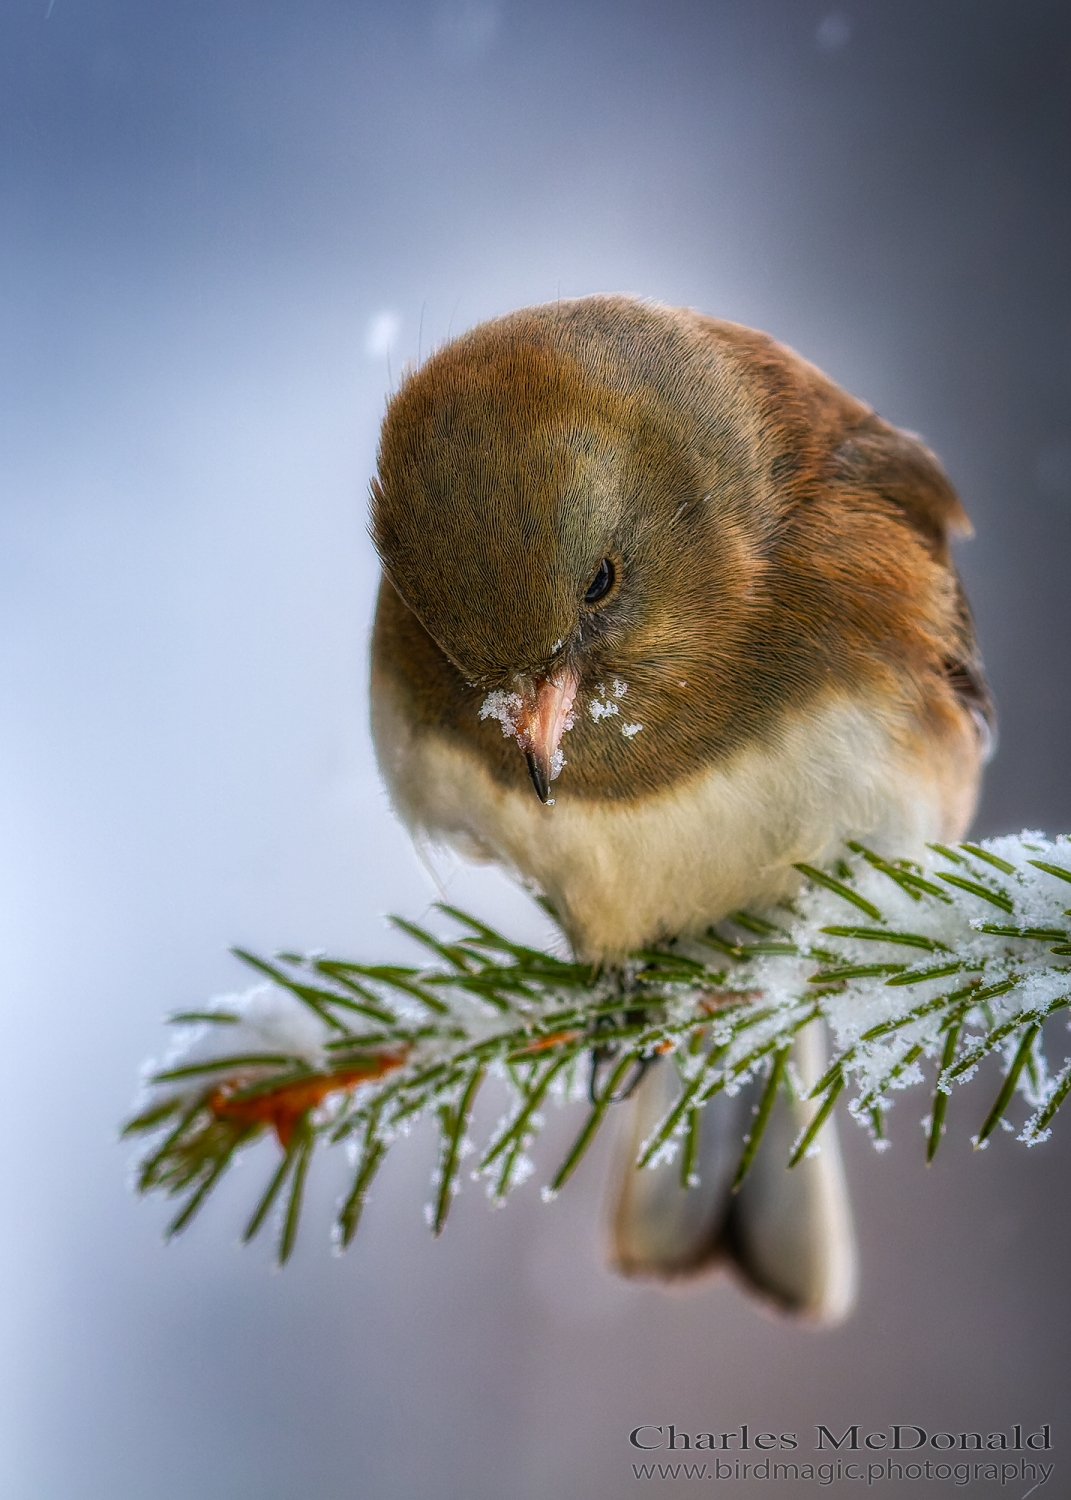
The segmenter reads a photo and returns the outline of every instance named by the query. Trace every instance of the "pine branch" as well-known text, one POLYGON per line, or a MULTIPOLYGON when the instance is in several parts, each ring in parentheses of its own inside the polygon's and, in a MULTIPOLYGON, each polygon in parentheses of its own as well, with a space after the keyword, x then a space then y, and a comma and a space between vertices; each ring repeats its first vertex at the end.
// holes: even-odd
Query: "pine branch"
POLYGON ((767 1081, 742 1152, 733 1187, 739 1187, 758 1149, 797 1031, 823 1017, 834 1041, 831 1065, 809 1094, 816 1108, 790 1159, 804 1156, 842 1093, 852 1093, 849 1111, 881 1143, 892 1094, 928 1081, 932 1096, 925 1151, 931 1161, 943 1137, 950 1090, 973 1079, 987 1056, 1001 1057, 1003 1081, 974 1139, 982 1147, 1021 1095, 1030 1112, 1017 1137, 1030 1146, 1044 1140, 1071 1090, 1071 1059, 1051 1075, 1044 1049, 1046 1021, 1071 1007, 1070 840, 1025 835, 952 848, 933 846, 923 865, 888 859, 856 842, 832 872, 801 864, 802 889, 791 907, 762 914, 739 912, 695 938, 636 953, 617 968, 596 969, 513 942, 476 918, 447 905, 437 912, 458 934, 442 936, 399 918, 393 922, 429 956, 427 965, 373 965, 286 952, 269 960, 235 950, 263 979, 256 988, 171 1017, 181 1029, 173 1052, 148 1078, 144 1098, 123 1134, 146 1139, 136 1178, 139 1192, 162 1192, 180 1201, 169 1235, 186 1228, 242 1149, 273 1132, 283 1154, 245 1231, 254 1238, 281 1203, 277 1247, 281 1262, 293 1252, 309 1164, 320 1147, 357 1141, 354 1172, 335 1225, 340 1246, 351 1243, 376 1173, 392 1143, 417 1119, 429 1116, 440 1124, 440 1159, 429 1223, 440 1234, 462 1178, 476 1098, 488 1076, 502 1081, 513 1101, 470 1175, 486 1177, 491 1198, 500 1199, 526 1177, 547 1098, 572 1098, 590 1073, 590 1111, 545 1194, 552 1197, 572 1174, 610 1111, 658 1056, 673 1062, 681 1078, 679 1096, 639 1149, 637 1165, 645 1168, 679 1155, 681 1182, 693 1184, 701 1110, 717 1094, 764 1073, 767 1081))

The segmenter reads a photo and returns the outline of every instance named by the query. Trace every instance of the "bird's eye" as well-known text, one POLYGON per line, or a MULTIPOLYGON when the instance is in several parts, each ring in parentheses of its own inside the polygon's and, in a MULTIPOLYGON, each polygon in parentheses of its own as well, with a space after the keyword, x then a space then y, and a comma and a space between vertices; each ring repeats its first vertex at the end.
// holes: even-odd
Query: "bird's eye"
POLYGON ((601 563, 584 596, 585 605, 591 606, 596 604, 606 597, 612 588, 615 580, 615 572, 613 564, 609 558, 604 558, 601 563))

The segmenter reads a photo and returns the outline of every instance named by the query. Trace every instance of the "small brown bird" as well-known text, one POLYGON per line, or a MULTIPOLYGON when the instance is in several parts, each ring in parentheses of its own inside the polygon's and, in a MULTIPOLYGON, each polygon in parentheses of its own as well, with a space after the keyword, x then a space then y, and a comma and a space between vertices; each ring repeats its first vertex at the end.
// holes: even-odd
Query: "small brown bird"
MULTIPOLYGON (((503 865, 549 898, 578 956, 610 961, 639 946, 699 932, 736 909, 760 912, 794 893, 797 862, 826 863, 853 837, 896 857, 964 834, 974 807, 993 715, 968 608, 949 554, 949 536, 970 530, 962 507, 934 456, 769 336, 703 315, 619 297, 595 297, 523 310, 479 326, 439 351, 407 378, 387 410, 373 491, 373 534, 384 568, 373 641, 372 716, 377 755, 398 811, 412 830, 503 865)), ((832 1319, 848 1308, 854 1276, 850 1218, 835 1142, 788 1174, 786 1142, 809 1107, 785 1101, 740 1195, 727 1190, 751 1101, 746 1094, 705 1110, 699 1188, 680 1190, 676 1170, 623 1171, 613 1225, 615 1261, 625 1272, 677 1276, 726 1258, 780 1306, 832 1319)), ((627 1156, 673 1096, 675 1070, 656 1065, 640 1087, 627 1156)), ((813 1036, 796 1059, 805 1074, 821 1067, 813 1036)))

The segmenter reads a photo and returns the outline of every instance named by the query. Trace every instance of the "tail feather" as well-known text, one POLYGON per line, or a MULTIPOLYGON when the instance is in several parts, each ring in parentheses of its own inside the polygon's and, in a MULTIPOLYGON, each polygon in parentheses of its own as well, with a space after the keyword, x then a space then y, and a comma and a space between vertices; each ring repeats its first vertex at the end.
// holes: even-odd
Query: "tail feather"
MULTIPOLYGON (((829 1119, 817 1138, 818 1151, 790 1170, 786 1165, 795 1140, 818 1106, 780 1094, 746 1179, 735 1196, 731 1187, 747 1130, 764 1083, 758 1079, 731 1098, 720 1093, 702 1110, 696 1165, 699 1185, 683 1188, 677 1161, 638 1171, 634 1164, 643 1142, 670 1109, 681 1088, 674 1066, 661 1061, 648 1071, 630 1107, 620 1141, 616 1200, 611 1218, 611 1261, 622 1274, 670 1279, 692 1276, 720 1264, 734 1271, 749 1289, 785 1312, 831 1324, 847 1316, 855 1300, 856 1254, 849 1198, 833 1121, 829 1119)), ((812 1025, 797 1039, 792 1060, 807 1087, 819 1078, 824 1061, 820 1029, 812 1025)))

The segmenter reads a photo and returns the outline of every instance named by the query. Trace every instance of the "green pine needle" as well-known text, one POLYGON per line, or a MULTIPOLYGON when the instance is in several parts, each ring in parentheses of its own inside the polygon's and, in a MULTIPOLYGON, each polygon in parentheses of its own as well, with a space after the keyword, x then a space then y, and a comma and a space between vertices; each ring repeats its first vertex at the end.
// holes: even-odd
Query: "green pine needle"
POLYGON ((782 1047, 774 1054, 772 1066, 751 1127, 745 1138, 744 1149, 731 1188, 734 1194, 738 1192, 746 1177, 759 1147, 775 1101, 778 1089, 784 1076, 790 1051, 790 1047, 782 1047))

